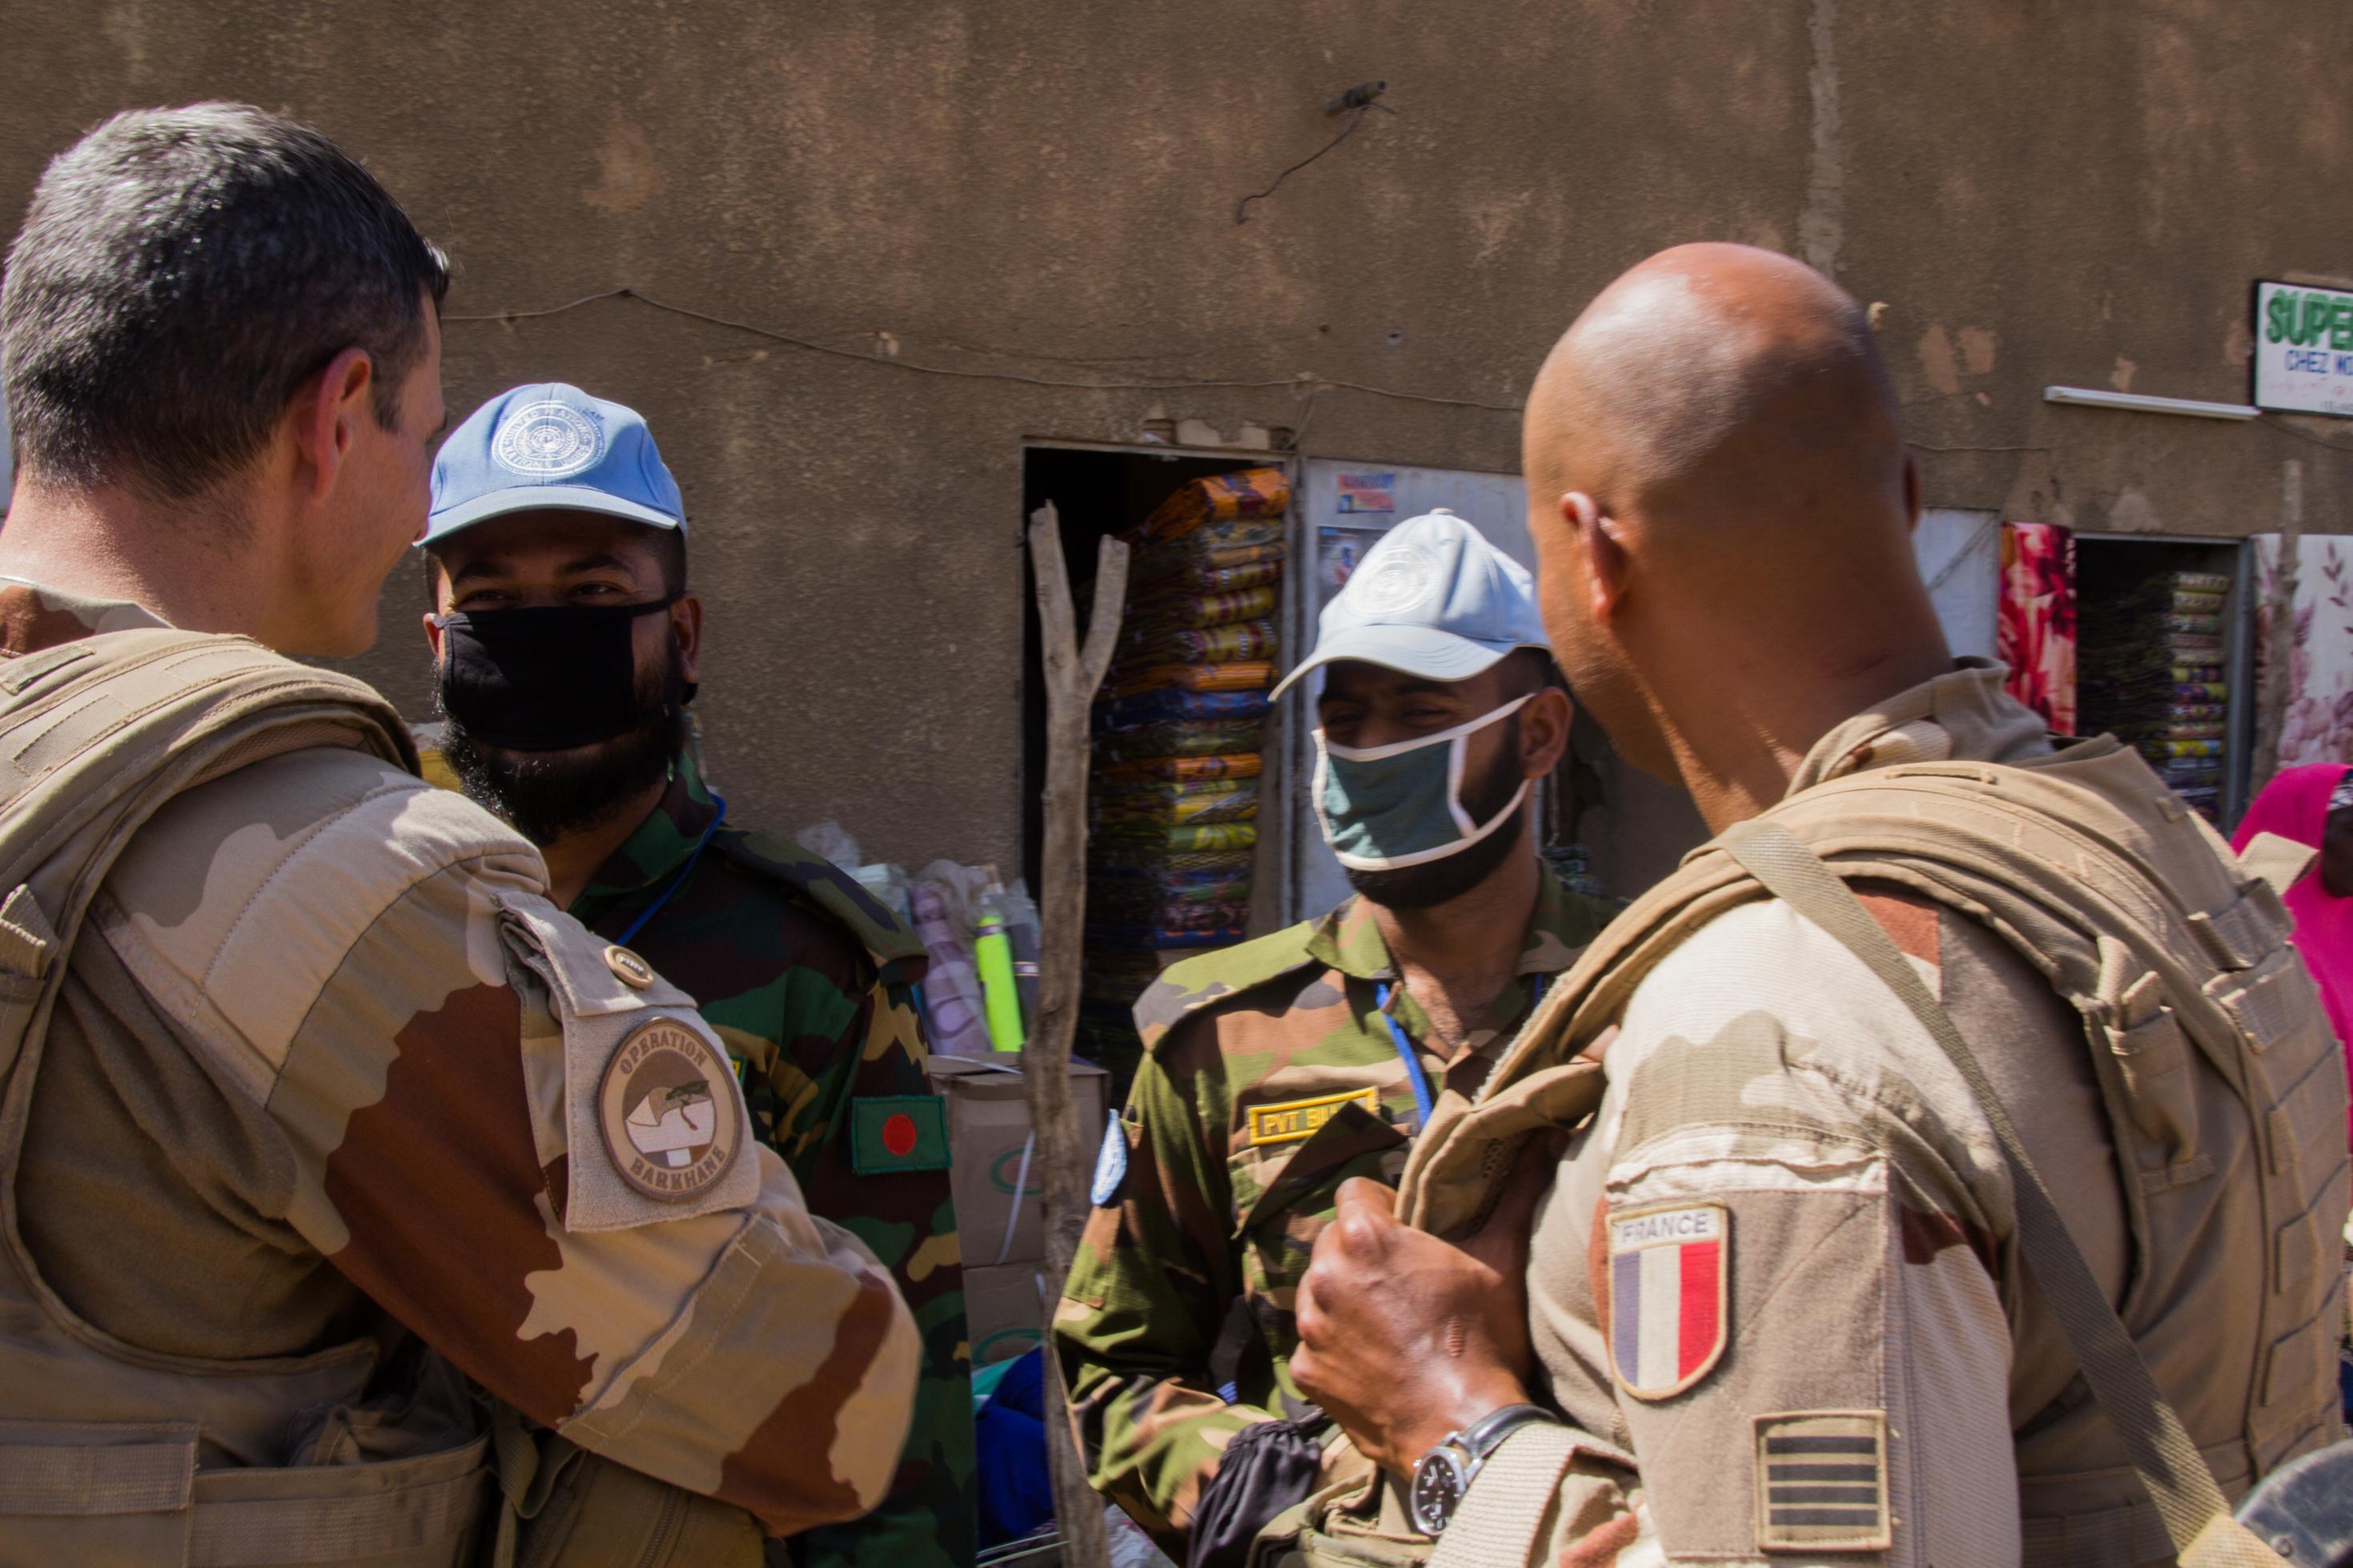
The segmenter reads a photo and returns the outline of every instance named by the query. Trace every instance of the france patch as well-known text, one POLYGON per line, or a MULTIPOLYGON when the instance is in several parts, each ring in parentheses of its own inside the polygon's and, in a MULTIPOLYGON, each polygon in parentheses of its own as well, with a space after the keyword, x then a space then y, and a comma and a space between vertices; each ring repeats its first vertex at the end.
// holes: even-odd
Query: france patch
POLYGON ((1116 1112, 1110 1116, 1105 1136, 1100 1148, 1090 1191, 1091 1202, 1096 1206, 1107 1206, 1116 1199, 1129 1164, 1127 1142, 1116 1112))
POLYGON ((1668 1398, 1693 1386, 1717 1364, 1727 1341, 1726 1279, 1729 1262, 1729 1215, 1722 1205, 1699 1203, 1608 1215, 1609 1322, 1613 1371, 1627 1393, 1648 1401, 1668 1398))

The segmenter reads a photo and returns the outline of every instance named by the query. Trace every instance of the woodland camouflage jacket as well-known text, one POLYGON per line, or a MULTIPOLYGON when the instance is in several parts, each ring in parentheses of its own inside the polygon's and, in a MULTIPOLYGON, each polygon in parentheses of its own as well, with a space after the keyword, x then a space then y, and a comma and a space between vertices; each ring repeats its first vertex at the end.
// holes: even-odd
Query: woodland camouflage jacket
POLYGON ((691 994, 725 1045, 761 1131, 797 1176, 811 1210, 855 1234, 892 1271, 923 1337, 923 1358, 913 1426, 889 1496, 871 1516, 796 1537, 792 1554, 804 1568, 946 1568, 969 1563, 974 1552, 974 1432, 965 1316, 944 1121, 924 1073, 925 1044, 907 991, 926 965, 920 942, 844 872, 776 836, 728 825, 690 757, 680 756, 662 802, 599 870, 569 911, 608 941, 644 920, 626 944, 691 994))
MULTIPOLYGON (((1121 1188, 1093 1212, 1058 1312, 1055 1334, 1095 1484, 1183 1560, 1182 1539, 1227 1442, 1244 1426, 1305 1405, 1287 1370, 1296 1342, 1293 1295, 1342 1182, 1356 1175, 1397 1181, 1418 1119, 1410 1082, 1376 997, 1398 974, 1369 904, 1353 899, 1322 919, 1172 966, 1135 1006, 1146 1051, 1120 1126, 1129 1151, 1121 1188)), ((1435 1037, 1427 1016, 1401 985, 1391 990, 1391 1011, 1417 1047, 1430 1082, 1470 1093, 1518 1029, 1545 982, 1567 967, 1612 911, 1545 874, 1513 983, 1475 1015, 1452 1062, 1426 1044, 1435 1037)))

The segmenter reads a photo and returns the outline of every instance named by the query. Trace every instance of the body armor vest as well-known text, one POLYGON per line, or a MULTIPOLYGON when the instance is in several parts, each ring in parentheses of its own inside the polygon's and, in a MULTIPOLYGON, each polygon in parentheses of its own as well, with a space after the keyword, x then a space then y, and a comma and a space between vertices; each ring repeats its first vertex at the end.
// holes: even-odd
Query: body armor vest
MULTIPOLYGON (((2246 872, 2211 827, 2182 806, 2136 754, 2103 737, 2023 765, 1937 762, 1875 770, 1806 789, 1765 814, 1849 879, 1899 884, 1985 924, 2023 955, 2081 1015, 2116 1153, 2132 1246, 2131 1272, 2118 1310, 2164 1393, 2233 1502, 2267 1471, 2339 1436, 2335 1348, 2342 1327, 2338 1233, 2348 1206, 2344 1059, 2274 888, 2246 872)), ((1617 1019, 1640 981, 1677 944, 1725 909, 1766 895, 1746 870, 1711 844, 1616 921, 1552 994, 1475 1104, 1443 1103, 1408 1165, 1399 1212, 1424 1229, 1459 1235, 1482 1217, 1524 1138, 1541 1129, 1572 1127, 1599 1102, 1603 1067, 1577 1055, 1617 1019)), ((2170 1560, 2165 1531, 2105 1417, 2079 1381, 2045 1409, 2014 1413, 2026 1563, 2112 1568, 2170 1560)))
POLYGON ((367 686, 283 659, 247 639, 155 628, 104 634, 0 663, 0 1561, 101 1565, 368 1563, 392 1568, 439 1568, 473 1560, 496 1502, 486 1427, 460 1378, 423 1347, 401 1379, 384 1376, 384 1348, 374 1337, 299 1357, 229 1362, 152 1353, 116 1339, 79 1317, 44 1281, 16 1225, 16 1174, 44 1043, 76 938, 106 871, 142 824, 175 794, 269 756, 322 745, 356 748, 413 771, 414 754, 393 709, 367 686), (283 1468, 223 1463, 227 1452, 278 1455, 283 1468), (384 1383, 406 1384, 387 1402, 384 1383))

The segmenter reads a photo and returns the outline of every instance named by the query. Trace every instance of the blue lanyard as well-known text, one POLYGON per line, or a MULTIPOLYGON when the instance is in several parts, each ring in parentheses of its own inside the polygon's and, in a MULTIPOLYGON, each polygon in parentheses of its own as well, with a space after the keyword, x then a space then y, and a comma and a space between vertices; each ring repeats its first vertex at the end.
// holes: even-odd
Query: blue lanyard
POLYGON ((712 796, 717 806, 716 815, 697 841, 685 864, 657 898, 630 922, 616 940, 615 945, 626 947, 638 933, 680 889, 691 874, 703 850, 724 820, 728 805, 723 798, 713 792, 712 796))
MULTIPOLYGON (((1434 1112, 1434 1099, 1425 1070, 1419 1055, 1391 1009, 1393 987, 1385 982, 1376 984, 1377 1008, 1386 1023, 1407 1073, 1419 1113, 1418 1131, 1427 1128, 1434 1112)), ((1542 974, 1533 976, 1530 1018, 1543 998, 1547 977, 1542 974)))

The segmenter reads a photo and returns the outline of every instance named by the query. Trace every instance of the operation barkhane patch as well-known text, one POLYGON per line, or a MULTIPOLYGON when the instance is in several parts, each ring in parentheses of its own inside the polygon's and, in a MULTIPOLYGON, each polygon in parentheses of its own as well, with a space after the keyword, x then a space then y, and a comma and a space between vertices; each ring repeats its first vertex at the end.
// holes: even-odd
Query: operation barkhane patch
POLYGON ((1629 1394, 1647 1400, 1664 1399, 1688 1389, 1711 1372, 1721 1357, 1728 1338, 1727 1280, 1730 1260, 1730 1217, 1725 1206, 1715 1204, 1685 1204, 1608 1215, 1609 1325, 1613 1372, 1629 1394))
POLYGON ((672 1018, 654 1018, 634 1029, 613 1054, 601 1079, 597 1101, 598 1125, 608 1158, 626 1182, 641 1194, 662 1202, 687 1202, 702 1195, 724 1177, 740 1153, 744 1133, 727 1060, 695 1031, 672 1018))

